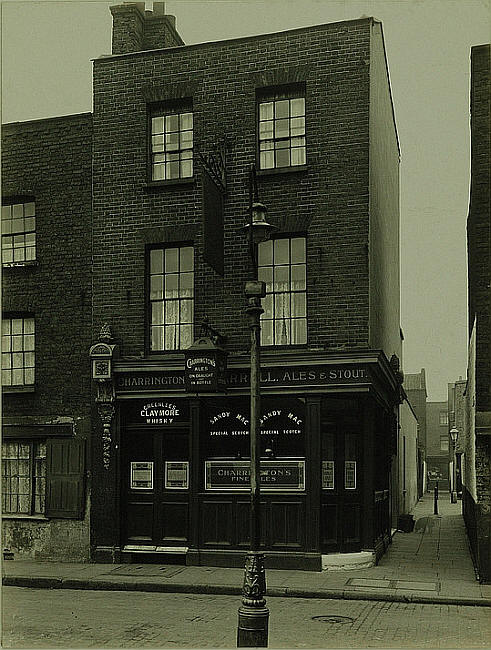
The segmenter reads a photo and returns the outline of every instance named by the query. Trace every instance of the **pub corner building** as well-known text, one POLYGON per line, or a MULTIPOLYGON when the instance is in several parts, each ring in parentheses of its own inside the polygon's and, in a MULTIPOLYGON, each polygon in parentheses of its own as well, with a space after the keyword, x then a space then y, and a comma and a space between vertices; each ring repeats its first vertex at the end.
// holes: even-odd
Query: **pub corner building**
POLYGON ((262 540, 268 568, 323 569, 342 553, 372 564, 386 551, 398 513, 397 443, 402 389, 399 275, 399 150, 381 22, 366 18, 222 41, 185 45, 161 2, 148 11, 141 2, 113 6, 112 53, 93 60, 93 112, 3 126, 3 222, 4 342, 3 517, 4 545, 17 557, 106 562, 176 561, 191 565, 242 566, 249 539, 250 334, 246 313, 245 282, 258 278, 266 285, 261 322, 261 396, 260 428, 262 540), (268 221, 277 228, 271 239, 256 246, 254 264, 243 228, 252 217, 252 202, 266 205, 268 221))

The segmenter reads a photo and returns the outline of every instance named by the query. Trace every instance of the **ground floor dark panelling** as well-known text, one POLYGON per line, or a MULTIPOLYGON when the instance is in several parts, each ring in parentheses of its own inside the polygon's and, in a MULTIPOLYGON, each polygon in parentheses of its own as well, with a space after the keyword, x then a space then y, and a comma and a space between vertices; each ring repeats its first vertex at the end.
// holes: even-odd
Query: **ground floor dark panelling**
MULTIPOLYGON (((128 375, 120 375, 128 389, 116 393, 112 457, 106 469, 100 466, 100 448, 94 441, 94 481, 103 488, 92 504, 92 544, 94 561, 140 560, 173 555, 190 564, 241 566, 249 544, 249 437, 250 401, 246 390, 217 394, 198 395, 167 391, 145 391, 145 380, 140 393, 133 390, 128 375)), ((320 570, 322 554, 374 550, 379 556, 390 541, 391 468, 397 430, 396 404, 375 388, 377 377, 357 372, 349 374, 351 384, 314 390, 307 384, 275 391, 263 391, 260 415, 261 497, 261 538, 269 566, 320 570)), ((302 371, 302 379, 309 379, 308 371, 302 371)))
POLYGON ((472 554, 473 559, 476 571, 479 581, 486 584, 491 583, 491 515, 482 511, 482 508, 477 504, 468 490, 463 486, 462 496, 463 502, 463 514, 472 554))

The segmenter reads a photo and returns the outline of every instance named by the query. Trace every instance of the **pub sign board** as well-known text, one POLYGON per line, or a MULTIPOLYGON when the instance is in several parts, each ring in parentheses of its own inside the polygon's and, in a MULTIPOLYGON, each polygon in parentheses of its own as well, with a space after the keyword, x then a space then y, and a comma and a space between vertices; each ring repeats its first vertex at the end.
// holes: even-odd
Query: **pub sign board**
POLYGON ((122 406, 122 418, 126 423, 134 425, 136 424, 145 428, 154 426, 167 427, 189 423, 189 404, 187 399, 175 399, 171 397, 169 398, 152 398, 133 400, 129 403, 122 406))
MULTIPOLYGON (((261 490, 272 491, 305 491, 305 460, 260 460, 260 482, 261 490)), ((233 461, 205 461, 205 490, 250 490, 250 462, 241 460, 233 461)))
POLYGON ((202 338, 197 341, 185 351, 184 379, 186 391, 198 393, 201 392, 214 392, 226 389, 226 363, 227 353, 221 348, 217 346, 208 338, 202 338))
MULTIPOLYGON (((250 408, 250 397, 228 397, 204 399, 203 420, 201 430, 201 456, 209 459, 230 456, 237 458, 249 456, 250 408)), ((276 456, 300 457, 305 456, 305 423, 306 411, 304 399, 293 396, 273 396, 261 398, 260 433, 260 454, 265 455, 267 449, 276 456)))

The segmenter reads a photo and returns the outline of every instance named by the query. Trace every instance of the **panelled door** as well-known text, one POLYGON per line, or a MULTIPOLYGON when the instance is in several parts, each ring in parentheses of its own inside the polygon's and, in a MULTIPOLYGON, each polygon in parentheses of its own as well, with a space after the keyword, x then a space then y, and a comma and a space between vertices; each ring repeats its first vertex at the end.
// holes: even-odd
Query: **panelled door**
POLYGON ((124 499, 122 510, 122 531, 124 544, 154 547, 187 546, 189 510, 189 436, 187 428, 145 430, 129 429, 122 433, 122 492, 124 499))
POLYGON ((337 552, 356 552, 361 550, 362 461, 361 452, 362 447, 361 426, 356 407, 354 411, 340 409, 341 404, 337 404, 336 410, 332 413, 323 414, 321 421, 321 547, 322 553, 337 552))

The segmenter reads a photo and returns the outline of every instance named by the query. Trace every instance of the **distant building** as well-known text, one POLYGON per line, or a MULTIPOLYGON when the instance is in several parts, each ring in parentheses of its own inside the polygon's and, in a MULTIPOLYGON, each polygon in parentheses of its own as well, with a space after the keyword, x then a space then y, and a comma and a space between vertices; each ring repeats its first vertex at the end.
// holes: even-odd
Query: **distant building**
POLYGON ((448 406, 446 401, 440 402, 427 402, 426 427, 426 457, 428 477, 428 487, 431 489, 438 481, 440 489, 448 489, 449 469, 449 463, 451 450, 449 440, 448 415, 448 406))
POLYGON ((469 327, 470 336, 468 370, 466 451, 464 460, 463 483, 464 515, 480 580, 486 582, 491 582, 491 370, 491 271, 490 148, 491 93, 490 78, 490 44, 471 48, 471 84, 470 97, 471 119, 471 182, 469 211, 467 223, 468 251, 468 267, 469 327))
POLYGON ((467 434, 466 407, 466 395, 467 381, 460 378, 454 383, 448 383, 448 408, 449 430, 455 427, 458 431, 458 436, 455 451, 455 459, 451 459, 452 464, 455 460, 456 465, 455 472, 455 479, 456 483, 455 488, 458 498, 462 498, 462 484, 463 462, 464 454, 469 453, 469 446, 474 444, 469 438, 467 434))
POLYGON ((426 446, 426 410, 427 396, 425 370, 423 367, 420 372, 412 374, 404 373, 404 388, 405 392, 418 421, 418 442, 417 449, 418 459, 417 463, 418 483, 418 496, 421 497, 427 485, 426 446))

